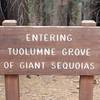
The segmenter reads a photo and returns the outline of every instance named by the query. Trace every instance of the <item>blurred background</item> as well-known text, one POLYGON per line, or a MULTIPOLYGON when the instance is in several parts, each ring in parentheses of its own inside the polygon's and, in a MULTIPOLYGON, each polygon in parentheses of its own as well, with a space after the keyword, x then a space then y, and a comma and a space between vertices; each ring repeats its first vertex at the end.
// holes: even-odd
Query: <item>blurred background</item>
POLYGON ((3 21, 5 19, 13 19, 17 20, 18 24, 21 25, 30 25, 28 24, 37 25, 64 25, 62 26, 71 25, 80 25, 81 20, 92 19, 94 20, 99 24, 100 17, 99 19, 100 13, 100 0, 0 0, 0 21, 3 21))

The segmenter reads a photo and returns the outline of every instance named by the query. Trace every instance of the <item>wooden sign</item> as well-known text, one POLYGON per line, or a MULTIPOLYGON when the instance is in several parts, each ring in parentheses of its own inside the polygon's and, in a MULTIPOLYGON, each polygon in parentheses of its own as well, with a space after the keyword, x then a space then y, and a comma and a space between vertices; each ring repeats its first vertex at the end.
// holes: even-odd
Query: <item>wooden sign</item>
POLYGON ((39 26, 41 27, 29 26, 1 26, 0 29, 0 74, 18 74, 22 75, 26 74, 41 75, 96 75, 100 74, 100 29, 99 27, 79 26, 69 26, 71 27, 65 26, 51 27, 47 26, 45 27, 39 26))

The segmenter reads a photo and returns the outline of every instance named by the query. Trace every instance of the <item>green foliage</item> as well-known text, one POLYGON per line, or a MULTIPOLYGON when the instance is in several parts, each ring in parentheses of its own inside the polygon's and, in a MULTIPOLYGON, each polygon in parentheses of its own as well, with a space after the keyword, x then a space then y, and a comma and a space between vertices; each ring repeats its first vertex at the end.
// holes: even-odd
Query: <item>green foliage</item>
MULTIPOLYGON (((62 5, 58 4, 57 0, 29 0, 28 1, 29 12, 30 20, 33 20, 35 17, 36 25, 52 25, 52 24, 55 20, 56 25, 58 22, 58 25, 60 25, 59 22, 59 20, 61 20, 60 22, 64 23, 66 25, 65 23, 70 23, 70 25, 79 25, 80 22, 82 18, 84 19, 88 18, 89 15, 86 14, 89 14, 89 5, 91 2, 91 0, 69 0, 69 1, 70 2, 68 6, 67 3, 66 2, 68 1, 65 2, 66 4, 64 4, 63 8, 59 6, 61 6, 62 5)), ((61 0, 58 0, 59 1, 61 0)))
POLYGON ((28 3, 29 15, 32 16, 34 15, 34 0, 28 0, 28 3))
POLYGON ((70 18, 70 25, 79 25, 80 23, 80 18, 81 20, 80 16, 81 17, 80 15, 80 10, 81 12, 80 8, 81 10, 80 6, 81 0, 71 0, 69 4, 69 8, 70 14, 69 12, 70 18))

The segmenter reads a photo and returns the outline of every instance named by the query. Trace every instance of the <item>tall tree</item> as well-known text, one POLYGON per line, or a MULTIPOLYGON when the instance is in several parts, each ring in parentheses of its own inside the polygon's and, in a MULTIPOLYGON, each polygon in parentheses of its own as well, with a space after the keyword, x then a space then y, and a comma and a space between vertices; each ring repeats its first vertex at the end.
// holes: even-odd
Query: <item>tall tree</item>
POLYGON ((91 3, 90 9, 91 7, 91 19, 95 20, 98 26, 100 26, 100 0, 91 0, 90 5, 91 3))
POLYGON ((30 8, 31 16, 35 16, 33 17, 31 17, 32 22, 33 24, 31 25, 56 25, 54 26, 59 25, 63 26, 70 25, 79 25, 78 23, 82 22, 81 21, 81 10, 82 5, 80 1, 81 0, 33 0, 35 1, 31 0, 29 2, 31 3, 28 5, 33 5, 28 8, 30 8), (33 15, 32 13, 33 11, 33 15))
POLYGON ((34 25, 68 25, 68 19, 67 21, 68 15, 67 11, 68 13, 68 1, 70 0, 34 0, 33 4, 34 6, 33 5, 34 11, 33 9, 34 13, 34 18, 33 16, 34 20, 33 22, 36 24, 34 25))
POLYGON ((69 17, 70 21, 69 20, 69 25, 80 25, 82 18, 82 2, 79 0, 69 0, 69 8, 68 6, 69 15, 68 13, 69 17))
POLYGON ((91 0, 82 0, 82 20, 87 20, 91 19, 91 7, 90 9, 91 4, 91 0))

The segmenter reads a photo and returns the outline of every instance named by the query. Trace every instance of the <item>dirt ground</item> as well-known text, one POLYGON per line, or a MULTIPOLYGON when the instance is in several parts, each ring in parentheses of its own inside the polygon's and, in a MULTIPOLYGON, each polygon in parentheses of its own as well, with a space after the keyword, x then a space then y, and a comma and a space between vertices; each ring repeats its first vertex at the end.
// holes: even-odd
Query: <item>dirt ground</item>
MULTIPOLYGON (((26 78, 26 76, 20 76, 20 94, 21 100, 80 100, 78 99, 79 93, 79 77, 67 76, 31 76, 31 79, 26 78)), ((94 100, 100 100, 100 76, 96 76, 95 78, 96 80, 96 84, 94 84, 94 100)), ((5 100, 5 96, 4 89, 5 91, 4 84, 4 77, 0 77, 0 100, 5 100)))

